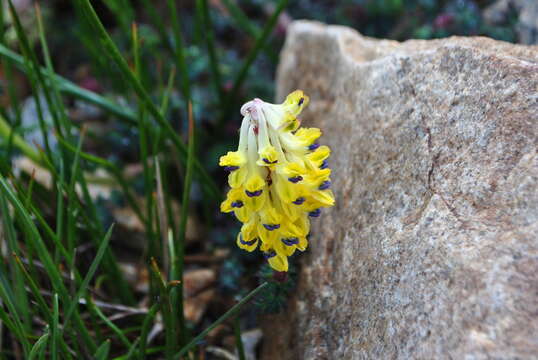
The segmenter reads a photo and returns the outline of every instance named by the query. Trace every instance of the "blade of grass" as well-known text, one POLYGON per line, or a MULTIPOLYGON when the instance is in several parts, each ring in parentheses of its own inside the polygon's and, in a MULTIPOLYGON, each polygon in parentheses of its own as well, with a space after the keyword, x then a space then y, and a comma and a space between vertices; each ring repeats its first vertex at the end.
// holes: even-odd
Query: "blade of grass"
POLYGON ((6 140, 11 138, 14 145, 26 156, 35 162, 42 163, 42 155, 25 142, 23 138, 19 135, 13 132, 11 127, 0 114, 0 137, 6 140))
POLYGON ((161 15, 157 13, 156 8, 152 0, 142 0, 142 1, 144 7, 144 11, 148 14, 151 19, 152 25, 156 27, 162 42, 167 50, 173 53, 174 51, 174 46, 171 41, 166 29, 161 15))
POLYGON ((152 306, 147 314, 144 319, 141 332, 139 346, 139 359, 143 359, 145 358, 147 343, 147 339, 150 329, 151 324, 152 324, 157 312, 160 308, 160 304, 156 303, 152 305, 152 306))
POLYGON ((265 46, 267 39, 272 32, 280 14, 284 10, 288 3, 288 0, 279 0, 277 7, 265 25, 262 32, 256 39, 254 46, 247 56, 235 78, 233 87, 229 94, 228 98, 226 102, 227 105, 219 122, 218 127, 219 131, 223 128, 225 120, 228 118, 233 105, 235 105, 234 99, 237 95, 240 88, 241 88, 242 84, 245 79, 252 64, 256 58, 260 50, 265 46))
POLYGON ((47 332, 41 336, 34 344, 28 356, 28 360, 32 360, 36 358, 37 356, 41 357, 46 348, 50 335, 49 332, 47 332))
POLYGON ((165 198, 169 198, 170 196, 165 195, 161 175, 160 161, 157 155, 153 158, 154 168, 154 177, 156 180, 156 220, 159 225, 159 229, 160 249, 159 253, 162 257, 163 267, 165 269, 169 269, 169 253, 167 250, 166 236, 168 231, 172 231, 169 224, 169 218, 165 209, 166 209, 165 198))
MULTIPOLYGON (((60 92, 73 96, 76 98, 97 106, 105 110, 131 125, 136 125, 136 114, 130 109, 123 106, 119 105, 108 99, 91 91, 85 89, 78 86, 72 82, 56 74, 49 74, 44 68, 40 67, 37 71, 41 71, 43 75, 56 82, 60 92)), ((0 56, 15 66, 20 70, 28 75, 29 70, 25 65, 24 57, 14 52, 1 43, 0 45, 0 56)))
POLYGON ((127 354, 122 356, 116 357, 112 360, 117 360, 126 359, 128 360, 133 358, 137 347, 140 340, 140 338, 137 338, 132 344, 127 354))
MULTIPOLYGON (((144 189, 146 209, 146 217, 145 230, 149 239, 148 250, 148 258, 157 257, 157 248, 158 238, 154 230, 153 212, 154 208, 154 200, 153 196, 154 188, 154 183, 151 175, 151 171, 148 159, 148 142, 151 141, 146 117, 146 107, 144 102, 139 103, 138 120, 139 148, 140 157, 143 167, 144 189)), ((138 30, 137 26, 134 22, 131 27, 132 35, 132 41, 135 75, 140 81, 141 71, 141 62, 139 48, 138 30)))
MULTIPOLYGON (((237 26, 244 32, 250 35, 254 39, 258 38, 262 31, 257 24, 249 20, 249 18, 237 4, 235 0, 222 0, 222 2, 228 11, 237 26)), ((263 50, 268 58, 275 64, 278 62, 278 56, 276 52, 272 49, 268 47, 264 47, 263 50)))
POLYGON ((64 316, 64 327, 66 327, 69 322, 70 318, 78 304, 79 300, 82 296, 87 290, 88 286, 94 275, 100 263, 104 256, 109 243, 114 225, 111 225, 100 245, 97 252, 95 257, 91 264, 89 269, 85 277, 82 282, 78 291, 74 297, 72 298, 72 302, 70 306, 64 316))
POLYGON ((46 302, 40 291, 38 286, 31 275, 28 272, 24 266, 19 256, 13 254, 15 261, 25 278, 28 286, 29 287, 37 302, 37 305, 42 315, 48 323, 51 323, 53 320, 51 316, 50 311, 46 302))
MULTIPOLYGON (((72 160, 71 173, 71 178, 67 187, 67 235, 67 244, 66 248, 69 253, 75 253, 76 239, 78 239, 76 226, 77 218, 74 214, 73 209, 77 200, 75 194, 75 189, 76 181, 79 176, 80 153, 86 132, 82 131, 80 135, 73 161, 72 160)), ((69 264, 70 271, 72 272, 75 266, 73 257, 71 262, 69 264)))
POLYGON ((166 114, 168 109, 169 101, 171 93, 172 94, 174 78, 175 78, 176 69, 177 68, 173 67, 172 68, 169 75, 167 85, 162 96, 162 98, 160 106, 160 111, 162 114, 166 114))
POLYGON ((175 0, 167 0, 167 3, 171 17, 173 34, 174 36, 174 53, 179 71, 181 78, 181 87, 184 98, 187 104, 191 99, 191 94, 189 77, 188 70, 186 65, 185 56, 183 49, 183 37, 182 37, 180 21, 177 15, 177 11, 175 3, 175 0))
POLYGON ((51 328, 52 334, 52 338, 50 350, 51 352, 51 359, 53 360, 57 359, 58 351, 57 352, 58 346, 58 341, 59 337, 61 337, 60 333, 59 324, 59 298, 57 293, 55 293, 53 299, 53 311, 51 328))
MULTIPOLYGON (((13 65, 4 59, 3 58, 1 63, 3 71, 5 72, 5 81, 7 84, 7 93, 9 97, 9 102, 11 110, 14 112, 15 118, 15 129, 22 123, 20 102, 18 98, 16 88, 16 84, 13 75, 13 65)), ((6 16, 5 11, 8 9, 1 5, 0 10, 0 44, 6 43, 6 39, 5 35, 7 27, 5 21, 6 16)), ((8 159, 11 154, 11 142, 8 148, 8 159)), ((1 345, 0 348, 1 351, 1 345)))
POLYGON ((34 168, 30 177, 27 194, 26 195, 23 203, 26 208, 27 208, 32 199, 33 188, 35 181, 35 170, 34 168))
POLYGON ((234 321, 234 332, 236 343, 237 352, 239 357, 239 360, 245 360, 246 358, 244 349, 243 342, 241 335, 240 321, 239 316, 237 316, 234 321))
MULTIPOLYGON (((17 300, 15 304, 20 315, 25 331, 31 331, 31 315, 29 311, 29 301, 25 287, 24 276, 20 269, 17 266, 15 260, 11 257, 9 260, 9 265, 12 284, 13 297, 17 300)), ((0 197, 0 211, 6 243, 8 252, 15 254, 20 254, 20 250, 13 219, 9 210, 7 201, 4 197, 0 197)))
POLYGON ((236 314, 242 307, 244 305, 254 297, 262 290, 270 284, 268 282, 264 282, 246 296, 229 310, 214 322, 201 333, 193 339, 185 346, 174 356, 174 360, 178 360, 194 347, 212 330, 223 322, 230 317, 236 314))
MULTIPOLYGON (((2 321, 1 320, 0 323, 0 353, 3 353, 3 344, 4 330, 4 326, 2 321)), ((2 300, 0 298, 0 308, 4 307, 3 306, 2 300)), ((0 317, 0 320, 3 318, 1 317, 0 317)))
POLYGON ((163 279, 155 259, 151 259, 150 272, 158 287, 159 295, 159 301, 162 317, 164 323, 165 337, 165 358, 168 360, 172 359, 177 347, 177 329, 174 320, 173 310, 171 304, 169 291, 163 279))
MULTIPOLYGON (((60 94, 59 88, 56 80, 54 77, 54 71, 48 45, 45 34, 45 31, 42 19, 39 3, 35 2, 35 10, 38 28, 39 36, 46 67, 46 72, 47 76, 42 78, 44 82, 46 78, 50 80, 50 87, 52 90, 52 98, 51 100, 54 105, 53 111, 58 113, 64 127, 66 134, 70 134, 71 127, 71 123, 67 116, 67 112, 60 94)), ((35 67, 39 73, 40 71, 40 66, 36 62, 35 67)), ((45 87, 43 90, 46 91, 45 87)))
MULTIPOLYGON (((29 78, 32 85, 34 97, 36 102, 36 108, 38 112, 41 128, 42 126, 43 139, 45 143, 45 147, 48 156, 52 159, 49 145, 48 144, 48 132, 44 131, 43 117, 40 100, 38 84, 41 88, 44 96, 50 110, 49 113, 52 117, 57 137, 64 137, 64 130, 60 121, 60 116, 61 112, 57 111, 56 103, 52 100, 48 85, 41 71, 39 71, 40 67, 38 59, 30 43, 22 26, 17 12, 11 0, 7 0, 13 20, 13 24, 24 56, 30 68, 29 73, 29 78)), ((60 155, 64 156, 63 151, 60 155)), ((65 156, 63 161, 66 161, 65 156)))
MULTIPOLYGON (((20 332, 20 330, 17 326, 10 318, 7 312, 5 311, 3 306, 0 306, 0 323, 1 323, 7 327, 11 332, 13 334, 18 337, 25 337, 25 334, 20 332)), ((0 294, 0 305, 3 305, 2 297, 0 294)), ((30 347, 30 343, 27 343, 28 347, 30 347)))
POLYGON ((105 360, 109 359, 109 354, 111 346, 111 341, 108 339, 102 343, 99 347, 95 353, 94 358, 97 360, 105 360))
POLYGON ((14 321, 8 321, 8 315, 6 314, 6 318, 4 319, 1 313, 3 312, 3 308, 0 308, 0 318, 12 330, 17 339, 22 345, 25 356, 28 356, 31 346, 27 338, 26 332, 21 318, 18 310, 15 305, 12 293, 7 287, 7 281, 4 279, 2 274, 0 274, 0 298, 2 300, 13 320, 14 321))
MULTIPOLYGON (((35 250, 46 269, 54 289, 59 293, 63 303, 67 305, 70 304, 70 298, 58 269, 51 256, 32 219, 22 204, 6 181, 2 174, 0 174, 0 190, 12 205, 18 215, 17 219, 19 220, 26 235, 27 244, 35 250)), ((94 353, 96 346, 92 339, 79 314, 75 311, 75 325, 86 346, 94 353)))
POLYGON ((120 329, 109 319, 105 316, 99 308, 94 303, 90 297, 87 298, 87 303, 91 311, 95 313, 112 331, 116 334, 125 347, 130 348, 132 345, 124 334, 121 329, 120 329))
POLYGON ((237 4, 232 0, 222 0, 222 2, 236 23, 239 28, 243 31, 247 33, 252 37, 257 38, 262 31, 252 22, 248 18, 237 4))
POLYGON ((179 225, 173 258, 174 258, 171 279, 180 281, 175 292, 172 296, 172 307, 174 311, 174 319, 178 319, 178 329, 180 332, 181 345, 185 344, 187 338, 183 305, 183 280, 184 252, 186 231, 189 209, 189 203, 193 172, 193 164, 195 148, 195 123, 192 110, 192 103, 188 103, 188 119, 189 123, 188 130, 189 139, 186 175, 185 175, 183 192, 179 225))
POLYGON ((103 2, 115 16, 121 28, 124 33, 128 33, 129 26, 132 22, 134 18, 134 10, 131 5, 130 1, 122 0, 108 0, 103 2))
MULTIPOLYGON (((173 67, 169 75, 168 82, 167 86, 162 96, 160 107, 160 112, 164 115, 167 113, 170 97, 172 93, 174 83, 175 75, 175 67, 173 67)), ((158 148, 161 141, 162 133, 162 128, 159 127, 156 131, 156 134, 154 140, 153 151, 154 155, 158 153, 158 148)))
POLYGON ((219 100, 220 107, 224 109, 225 103, 225 99, 222 84, 221 75, 217 58, 214 39, 213 26, 208 7, 207 0, 196 0, 196 9, 199 17, 202 22, 204 30, 203 32, 208 50, 211 71, 212 73, 212 82, 219 100))
MULTIPOLYGON (((64 219, 66 216, 64 204, 64 198, 62 190, 65 185, 65 167, 63 162, 60 158, 59 167, 59 176, 57 180, 56 189, 57 193, 56 200, 56 232, 57 238, 62 239, 64 238, 64 219)), ((60 256, 60 252, 58 248, 55 249, 54 257, 57 262, 59 262, 60 256)))

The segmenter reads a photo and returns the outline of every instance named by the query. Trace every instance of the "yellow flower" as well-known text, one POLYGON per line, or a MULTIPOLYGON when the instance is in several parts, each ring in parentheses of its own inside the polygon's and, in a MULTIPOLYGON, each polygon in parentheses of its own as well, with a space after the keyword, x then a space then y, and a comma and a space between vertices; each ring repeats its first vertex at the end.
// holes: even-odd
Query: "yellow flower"
POLYGON ((240 111, 244 117, 241 127, 238 151, 230 152, 220 158, 219 165, 229 172, 228 181, 231 188, 226 199, 221 205, 221 211, 227 213, 233 212, 237 218, 243 225, 237 237, 237 245, 250 253, 259 247, 272 268, 278 271, 288 271, 288 257, 294 254, 296 250, 303 251, 308 247, 307 237, 310 231, 310 219, 320 217, 322 207, 330 207, 334 205, 334 196, 330 188, 331 182, 327 159, 331 153, 329 147, 320 145, 316 142, 321 135, 321 130, 316 128, 300 128, 300 121, 297 117, 310 100, 302 91, 298 90, 290 94, 282 104, 272 104, 255 99, 243 105, 240 111))

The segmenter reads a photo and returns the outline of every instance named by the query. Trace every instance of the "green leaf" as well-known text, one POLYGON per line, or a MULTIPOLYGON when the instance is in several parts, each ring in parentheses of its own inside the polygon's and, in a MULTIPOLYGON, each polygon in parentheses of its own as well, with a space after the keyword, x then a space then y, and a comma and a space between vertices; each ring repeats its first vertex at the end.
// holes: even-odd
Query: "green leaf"
POLYGON ((97 350, 94 355, 95 360, 105 360, 109 359, 109 354, 111 345, 111 341, 108 339, 102 343, 97 350))
POLYGON ((32 360, 38 356, 41 358, 46 348, 46 347, 50 334, 47 332, 41 336, 36 342, 32 348, 28 356, 28 360, 32 360))

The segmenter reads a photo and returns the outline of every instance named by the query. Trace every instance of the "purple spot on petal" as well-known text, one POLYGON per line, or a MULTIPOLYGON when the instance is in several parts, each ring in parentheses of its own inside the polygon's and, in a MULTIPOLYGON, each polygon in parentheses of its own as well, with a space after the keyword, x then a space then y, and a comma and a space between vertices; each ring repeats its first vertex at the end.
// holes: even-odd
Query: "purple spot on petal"
POLYGON ((263 224, 264 228, 265 228, 269 231, 272 231, 277 229, 280 228, 280 224, 263 224))
POLYGON ((299 244, 299 239, 295 237, 296 238, 287 238, 281 239, 284 244, 288 246, 291 246, 299 244))
POLYGON ((316 150, 320 145, 318 143, 314 143, 309 146, 308 147, 309 150, 316 150))
POLYGON ((319 190, 324 190, 328 189, 331 185, 331 182, 328 180, 324 181, 319 187, 319 190))
POLYGON ((279 161, 278 160, 270 161, 266 158, 261 159, 263 160, 263 162, 270 165, 275 164, 279 161))
POLYGON ((324 169, 328 168, 328 162, 327 160, 323 160, 322 164, 320 165, 320 169, 324 169))
POLYGON ((231 206, 234 208, 240 208, 244 206, 242 205, 244 205, 242 201, 238 200, 233 202, 232 201, 231 206))
POLYGON ((294 202, 293 200, 293 204, 300 205, 304 203, 305 199, 304 197, 301 197, 297 198, 294 202))
POLYGON ((255 244, 258 240, 257 238, 252 240, 248 241, 243 240, 241 236, 240 243, 244 245, 251 246, 255 244))
POLYGON ((296 183, 303 180, 303 177, 299 175, 299 176, 292 177, 288 178, 289 181, 293 183, 296 183))
POLYGON ((321 213, 321 209, 316 209, 316 210, 309 212, 308 216, 309 215, 311 217, 319 217, 321 213))
POLYGON ((269 259, 275 256, 276 256, 276 252, 274 251, 270 251, 268 252, 264 252, 263 255, 265 259, 269 259))
POLYGON ((250 197, 256 197, 261 195, 263 191, 264 190, 259 190, 252 192, 251 192, 247 190, 245 190, 246 195, 250 197))
POLYGON ((224 167, 224 170, 230 172, 234 171, 240 168, 238 167, 240 166, 228 166, 224 167))

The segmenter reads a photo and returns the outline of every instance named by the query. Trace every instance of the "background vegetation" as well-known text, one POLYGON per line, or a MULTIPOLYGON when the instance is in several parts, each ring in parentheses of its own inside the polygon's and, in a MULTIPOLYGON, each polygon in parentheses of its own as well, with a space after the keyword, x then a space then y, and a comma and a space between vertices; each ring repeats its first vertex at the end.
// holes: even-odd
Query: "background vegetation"
POLYGON ((258 314, 277 311, 284 305, 287 293, 293 288, 293 275, 273 274, 258 255, 242 252, 234 246, 239 223, 217 212, 227 180, 217 165, 219 156, 236 146, 240 105, 252 97, 274 98, 274 73, 287 28, 293 18, 306 18, 352 26, 366 35, 399 39, 441 37, 451 35, 484 35, 517 42, 518 9, 511 9, 494 23, 486 21, 482 12, 493 1, 375 0, 336 1, 138 0, 57 0, 53 1, 1 0, 0 27, 0 359, 64 359, 223 358, 253 356, 259 336, 258 314), (256 306, 244 306, 256 295, 256 306))

